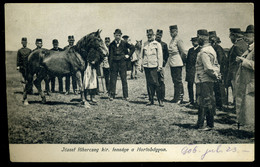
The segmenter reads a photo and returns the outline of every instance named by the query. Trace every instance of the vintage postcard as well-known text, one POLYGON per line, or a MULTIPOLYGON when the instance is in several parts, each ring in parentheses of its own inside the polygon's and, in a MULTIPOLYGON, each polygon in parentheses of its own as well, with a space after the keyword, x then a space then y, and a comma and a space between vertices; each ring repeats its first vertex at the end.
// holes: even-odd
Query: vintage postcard
POLYGON ((249 3, 54 3, 5 3, 5 51, 8 127, 10 162, 193 162, 232 161, 251 162, 255 160, 255 125, 254 46, 254 3, 249 3))

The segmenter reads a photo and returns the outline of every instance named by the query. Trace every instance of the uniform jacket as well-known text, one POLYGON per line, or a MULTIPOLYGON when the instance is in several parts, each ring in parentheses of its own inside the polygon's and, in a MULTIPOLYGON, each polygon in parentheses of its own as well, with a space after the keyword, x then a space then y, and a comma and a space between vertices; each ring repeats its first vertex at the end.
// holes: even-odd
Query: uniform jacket
POLYGON ((184 65, 182 57, 186 57, 186 56, 184 49, 183 42, 177 35, 175 38, 170 41, 169 46, 169 59, 168 59, 170 67, 180 67, 184 65))
POLYGON ((236 78, 234 78, 238 69, 238 63, 236 62, 236 58, 237 56, 241 56, 247 49, 248 46, 246 42, 242 39, 238 39, 235 43, 231 48, 228 55, 228 66, 227 83, 228 83, 232 80, 236 78))
POLYGON ((157 41, 160 42, 161 46, 162 46, 163 58, 163 67, 165 67, 169 56, 168 47, 168 46, 165 42, 161 41, 157 41))
POLYGON ((27 67, 28 61, 28 57, 31 52, 31 49, 30 49, 26 47, 24 48, 22 48, 18 50, 17 55, 17 68, 18 66, 23 68, 27 67))
POLYGON ((235 85, 236 89, 236 96, 235 94, 236 100, 236 108, 238 123, 247 124, 254 124, 254 120, 255 116, 254 117, 255 107, 254 109, 255 103, 255 55, 254 44, 253 44, 248 48, 247 52, 246 50, 242 56, 242 57, 246 58, 243 62, 239 64, 239 67, 236 76, 235 85))
POLYGON ((195 75, 196 69, 195 67, 196 63, 197 55, 199 52, 201 48, 199 47, 201 46, 197 46, 195 50, 195 47, 190 48, 187 55, 186 66, 186 81, 189 82, 194 82, 195 75))
POLYGON ((125 59, 125 55, 129 54, 130 58, 135 50, 134 46, 122 40, 121 40, 119 45, 118 48, 115 40, 109 45, 109 56, 111 60, 109 61, 114 61, 123 60, 125 59), (128 49, 130 49, 130 51, 128 54, 128 49))
POLYGON ((142 63, 143 67, 150 68, 160 67, 160 69, 163 65, 163 56, 162 47, 160 43, 154 40, 154 41, 151 42, 147 41, 143 44, 142 53, 142 63))
POLYGON ((215 51, 211 45, 209 44, 205 44, 201 49, 197 56, 196 65, 196 70, 195 81, 196 83, 209 82, 215 82, 217 77, 219 73, 219 65, 217 60, 217 56, 215 51))
POLYGON ((220 73, 223 75, 221 76, 225 75, 226 68, 226 64, 225 66, 227 59, 227 58, 225 54, 224 50, 220 45, 216 44, 212 46, 214 49, 217 55, 217 59, 220 66, 220 73))

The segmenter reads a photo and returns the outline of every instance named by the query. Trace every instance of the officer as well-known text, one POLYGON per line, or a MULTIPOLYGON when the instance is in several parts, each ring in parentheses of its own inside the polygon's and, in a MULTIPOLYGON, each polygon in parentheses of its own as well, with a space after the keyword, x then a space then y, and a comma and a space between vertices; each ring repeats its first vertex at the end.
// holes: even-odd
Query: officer
POLYGON ((200 50, 200 46, 198 44, 198 38, 196 37, 192 37, 191 40, 193 47, 188 50, 187 58, 186 63, 186 80, 188 84, 187 84, 189 99, 190 105, 194 105, 194 88, 193 90, 194 84, 195 74, 196 70, 195 66, 196 64, 197 54, 198 54, 200 50))
POLYGON ((162 70, 158 71, 158 79, 159 83, 160 87, 159 85, 159 89, 161 93, 162 102, 163 101, 165 100, 165 92, 164 75, 164 68, 166 65, 169 55, 168 51, 168 47, 166 43, 161 40, 163 35, 163 30, 158 29, 156 33, 156 35, 155 40, 161 44, 163 56, 163 66, 162 70))
POLYGON ((111 43, 109 47, 109 51, 111 59, 111 63, 110 70, 111 68, 110 83, 110 100, 112 101, 115 97, 116 85, 118 72, 120 76, 122 84, 123 92, 123 97, 127 102, 128 100, 128 94, 127 75, 127 69, 126 62, 129 61, 130 58, 135 50, 134 46, 131 45, 123 40, 121 40, 121 37, 122 33, 120 29, 116 29, 114 33, 115 40, 111 43), (130 49, 130 52, 128 52, 128 49, 130 49))
POLYGON ((198 42, 201 47, 201 49, 197 56, 196 69, 196 74, 195 79, 196 85, 196 89, 198 108, 198 118, 197 125, 198 129, 205 130, 211 130, 214 126, 215 103, 215 100, 213 90, 214 83, 220 76, 219 70, 219 66, 217 60, 217 56, 215 51, 209 42, 209 35, 207 30, 203 29, 197 31, 198 42), (205 116, 207 121, 207 125, 208 126, 204 127, 204 124, 205 116))
POLYGON ((185 50, 183 45, 183 41, 179 38, 178 33, 178 29, 177 25, 173 25, 169 27, 170 31, 170 34, 172 38, 169 44, 169 63, 171 71, 172 80, 174 84, 174 97, 171 101, 171 102, 179 104, 182 103, 183 99, 184 92, 183 88, 182 77, 182 67, 184 66, 184 62, 186 58, 185 50))
MULTIPOLYGON (((52 44, 53 44, 53 48, 49 50, 58 51, 63 51, 63 49, 59 47, 59 43, 57 39, 53 39, 52 44)), ((63 93, 63 85, 62 78, 64 78, 59 76, 58 78, 59 86, 59 93, 63 93)), ((51 88, 52 92, 55 92, 55 77, 51 78, 51 88)))
POLYGON ((160 43, 154 40, 154 33, 152 29, 148 29, 147 31, 147 35, 148 41, 145 42, 143 47, 142 64, 142 69, 144 69, 146 78, 148 95, 149 97, 149 103, 146 105, 154 105, 154 99, 155 91, 157 95, 157 99, 159 103, 160 108, 161 107, 165 106, 163 104, 158 77, 158 72, 162 70, 163 62, 163 57, 162 48, 160 43))
MULTIPOLYGON (((65 88, 66 90, 65 95, 68 95, 70 92, 70 75, 67 75, 66 77, 65 84, 65 88)), ((75 40, 73 35, 69 36, 68 37, 68 41, 69 45, 65 46, 64 49, 65 50, 73 46, 74 46, 74 44, 75 40)), ((74 94, 77 94, 77 85, 75 76, 72 76, 72 85, 74 94)))
MULTIPOLYGON (((25 37, 24 36, 21 40, 22 48, 18 50, 17 55, 17 70, 19 70, 19 73, 20 71, 23 77, 24 81, 21 81, 25 83, 26 79, 26 75, 28 62, 28 57, 31 52, 31 49, 27 48, 27 38, 25 37)), ((32 87, 31 87, 28 93, 31 94, 32 92, 32 87)))

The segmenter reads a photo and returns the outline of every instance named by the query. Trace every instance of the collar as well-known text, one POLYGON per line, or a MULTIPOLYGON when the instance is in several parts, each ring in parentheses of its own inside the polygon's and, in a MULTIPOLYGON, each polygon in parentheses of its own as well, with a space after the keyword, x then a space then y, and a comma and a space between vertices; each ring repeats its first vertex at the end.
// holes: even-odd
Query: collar
POLYGON ((150 43, 154 42, 155 40, 154 39, 150 41, 148 39, 149 44, 150 43))
POLYGON ((194 51, 195 50, 201 46, 197 45, 198 46, 194 47, 194 51))
POLYGON ((251 51, 254 49, 254 42, 248 46, 248 50, 251 51))
POLYGON ((116 45, 117 44, 120 44, 121 43, 121 39, 118 41, 115 40, 116 45))
POLYGON ((203 45, 202 48, 207 47, 212 45, 209 43, 207 43, 203 45))

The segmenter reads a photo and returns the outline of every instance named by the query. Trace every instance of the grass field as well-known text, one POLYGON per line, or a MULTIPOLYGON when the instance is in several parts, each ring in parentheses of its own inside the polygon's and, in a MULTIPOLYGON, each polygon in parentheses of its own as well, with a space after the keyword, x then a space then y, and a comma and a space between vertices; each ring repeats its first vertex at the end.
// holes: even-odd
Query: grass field
MULTIPOLYGON (((128 80, 129 96, 129 102, 122 100, 121 80, 118 80, 117 87, 117 98, 111 102, 108 98, 106 94, 97 95, 98 105, 92 105, 90 109, 86 109, 79 104, 80 95, 67 95, 55 93, 47 97, 47 104, 41 104, 41 99, 39 95, 29 95, 28 98, 30 105, 25 107, 22 102, 22 96, 23 86, 21 82, 21 74, 16 71, 16 52, 6 52, 6 70, 8 122, 9 143, 21 143, 32 144, 30 143, 63 144, 193 144, 198 143, 202 144, 207 143, 253 143, 252 137, 254 137, 254 127, 245 126, 238 130, 236 124, 236 115, 232 110, 218 111, 215 117, 215 126, 214 130, 208 131, 198 131, 195 127, 197 119, 197 110, 188 108, 187 109, 186 104, 178 105, 170 102, 166 102, 163 108, 158 106, 157 102, 155 106, 147 106, 145 105, 148 100, 146 93, 146 83, 144 74, 139 72, 137 80, 128 80)), ((173 94, 173 86, 168 66, 165 70, 166 99, 171 101, 173 94)), ((187 87, 185 80, 184 83, 184 89, 185 93, 184 100, 188 102, 187 87)), ((58 90, 58 83, 56 80, 56 90, 58 90)), ((33 91, 36 92, 35 86, 33 91)))

